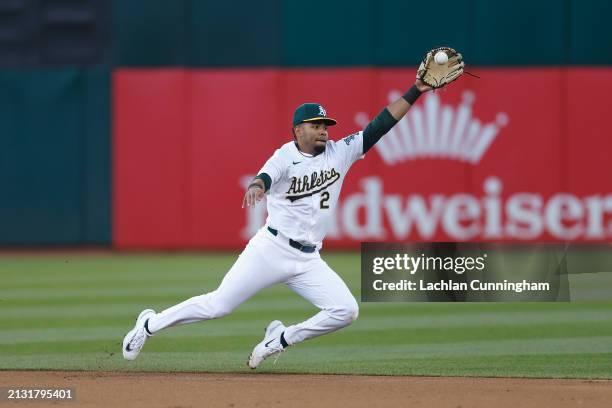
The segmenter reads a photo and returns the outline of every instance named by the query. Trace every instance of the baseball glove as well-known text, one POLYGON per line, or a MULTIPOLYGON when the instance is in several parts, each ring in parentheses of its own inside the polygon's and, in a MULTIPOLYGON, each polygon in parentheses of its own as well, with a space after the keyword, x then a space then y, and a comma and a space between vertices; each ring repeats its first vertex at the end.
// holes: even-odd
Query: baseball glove
POLYGON ((453 81, 463 74, 464 70, 464 65, 461 54, 449 47, 439 47, 428 52, 424 57, 417 71, 417 78, 427 85, 435 89, 440 88, 453 81), (441 51, 445 52, 448 57, 447 63, 439 64, 435 61, 434 56, 441 51))

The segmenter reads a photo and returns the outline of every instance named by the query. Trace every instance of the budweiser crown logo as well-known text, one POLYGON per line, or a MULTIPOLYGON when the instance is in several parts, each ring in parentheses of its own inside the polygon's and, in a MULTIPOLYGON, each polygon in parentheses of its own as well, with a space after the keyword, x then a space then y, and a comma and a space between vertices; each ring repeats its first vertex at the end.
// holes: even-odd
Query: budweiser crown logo
MULTIPOLYGON (((426 158, 438 158, 458 160, 475 164, 479 162, 498 134, 501 128, 508 123, 508 116, 502 112, 498 113, 494 122, 485 124, 473 116, 471 107, 475 99, 473 92, 465 91, 462 96, 462 101, 457 108, 442 105, 438 93, 428 93, 422 106, 415 106, 411 108, 407 115, 378 142, 375 147, 385 163, 389 165, 394 165, 405 161, 426 158)), ((369 123, 369 118, 363 111, 355 115, 356 124, 363 128, 369 123)), ((388 96, 390 101, 394 101, 402 95, 399 91, 391 91, 388 96)))

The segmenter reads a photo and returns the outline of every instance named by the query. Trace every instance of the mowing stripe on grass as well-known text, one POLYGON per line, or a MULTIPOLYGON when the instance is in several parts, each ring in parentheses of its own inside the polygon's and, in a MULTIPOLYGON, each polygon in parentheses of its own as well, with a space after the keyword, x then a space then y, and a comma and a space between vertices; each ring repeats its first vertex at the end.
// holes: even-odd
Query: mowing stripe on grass
MULTIPOLYGON (((531 325, 539 332, 556 331, 567 334, 579 329, 585 333, 591 333, 592 322, 606 322, 596 329, 597 334, 612 332, 612 316, 608 313, 593 314, 580 311, 571 314, 561 313, 554 315, 541 313, 528 315, 518 314, 499 315, 499 314, 481 314, 458 317, 454 316, 391 316, 376 318, 363 317, 350 327, 350 331, 391 331, 397 333, 403 331, 422 331, 426 329, 438 329, 446 331, 452 336, 457 330, 466 331, 498 329, 524 331, 531 325)), ((42 322, 38 319, 31 319, 20 321, 22 328, 10 328, 0 322, 4 329, 0 334, 0 344, 6 344, 22 342, 30 342, 34 339, 43 339, 52 341, 64 339, 69 340, 79 340, 113 338, 131 328, 131 323, 123 325, 103 323, 87 318, 84 326, 82 318, 75 321, 58 318, 55 324, 52 319, 42 322), (39 322, 48 326, 43 328, 39 322)), ((240 335, 258 332, 264 324, 264 320, 256 318, 256 314, 249 310, 244 313, 237 313, 231 319, 197 323, 190 326, 199 326, 206 336, 240 335)), ((172 329, 162 332, 166 335, 173 335, 177 330, 172 329)), ((284 310, 283 315, 289 315, 284 310)))

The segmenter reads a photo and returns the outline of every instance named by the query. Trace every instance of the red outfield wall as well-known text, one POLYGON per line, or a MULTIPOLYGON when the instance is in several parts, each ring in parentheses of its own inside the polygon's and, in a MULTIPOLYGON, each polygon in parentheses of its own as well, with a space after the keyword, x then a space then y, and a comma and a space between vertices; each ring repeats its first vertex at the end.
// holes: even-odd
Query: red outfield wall
MULTIPOLYGON (((540 69, 479 69, 480 80, 464 76, 445 91, 427 94, 391 132, 352 168, 346 179, 334 225, 330 226, 326 248, 357 248, 359 241, 470 240, 511 241, 539 241, 562 240, 599 242, 612 240, 612 174, 609 164, 612 140, 608 119, 610 112, 608 99, 612 91, 612 68, 544 68, 540 69)), ((340 123, 329 132, 333 140, 357 131, 410 84, 414 69, 235 70, 122 70, 114 73, 114 160, 113 229, 116 248, 239 248, 265 220, 265 207, 247 211, 240 208, 244 187, 277 147, 291 139, 292 109, 306 101, 319 101, 340 123)))

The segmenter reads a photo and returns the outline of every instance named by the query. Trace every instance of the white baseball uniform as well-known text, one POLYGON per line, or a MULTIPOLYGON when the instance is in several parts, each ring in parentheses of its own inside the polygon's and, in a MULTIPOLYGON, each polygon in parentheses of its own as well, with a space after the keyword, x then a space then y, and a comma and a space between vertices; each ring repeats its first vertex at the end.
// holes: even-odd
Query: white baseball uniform
POLYGON ((358 304, 343 281, 321 258, 319 253, 329 220, 338 199, 344 178, 351 165, 363 156, 363 132, 358 132, 336 142, 328 141, 324 152, 315 156, 308 155, 299 151, 295 142, 286 143, 267 161, 259 173, 267 173, 272 181, 267 198, 268 219, 265 226, 254 235, 215 291, 191 298, 159 313, 149 319, 148 328, 151 334, 171 326, 218 318, 226 315, 259 291, 274 284, 283 283, 320 309, 318 313, 306 321, 287 327, 284 333, 284 340, 290 345, 345 327, 358 317, 358 304))

